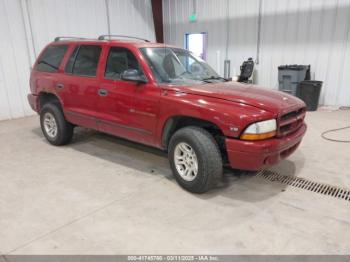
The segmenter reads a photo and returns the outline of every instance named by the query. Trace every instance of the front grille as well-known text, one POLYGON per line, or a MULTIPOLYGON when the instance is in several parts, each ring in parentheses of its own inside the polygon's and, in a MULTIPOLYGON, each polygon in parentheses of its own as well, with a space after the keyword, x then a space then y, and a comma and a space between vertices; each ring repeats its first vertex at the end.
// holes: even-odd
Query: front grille
POLYGON ((281 137, 285 136, 294 132, 298 130, 302 125, 304 121, 306 110, 304 107, 287 113, 281 116, 278 121, 278 136, 281 137))
POLYGON ((304 112, 305 112, 305 108, 301 108, 295 111, 290 112, 281 116, 281 121, 284 121, 297 116, 304 112))

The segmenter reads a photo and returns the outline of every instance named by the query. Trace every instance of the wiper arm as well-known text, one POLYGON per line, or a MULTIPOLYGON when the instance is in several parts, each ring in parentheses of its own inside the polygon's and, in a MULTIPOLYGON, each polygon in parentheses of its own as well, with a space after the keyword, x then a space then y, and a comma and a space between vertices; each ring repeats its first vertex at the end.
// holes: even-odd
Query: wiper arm
POLYGON ((207 78, 203 78, 202 81, 206 82, 210 82, 210 80, 224 80, 225 82, 229 81, 228 79, 218 76, 211 76, 207 78))
POLYGON ((45 61, 41 60, 43 61, 39 61, 38 64, 43 64, 47 65, 56 70, 58 70, 58 67, 55 66, 50 64, 45 61))

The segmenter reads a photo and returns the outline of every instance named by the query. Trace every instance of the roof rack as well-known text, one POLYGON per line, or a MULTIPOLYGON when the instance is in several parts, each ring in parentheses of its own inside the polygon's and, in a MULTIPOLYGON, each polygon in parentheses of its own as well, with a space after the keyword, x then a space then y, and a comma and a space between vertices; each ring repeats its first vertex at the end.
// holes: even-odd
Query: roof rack
POLYGON ((55 37, 54 40, 56 42, 63 40, 71 40, 69 39, 75 40, 73 39, 80 40, 88 40, 87 38, 77 37, 59 36, 61 37, 55 37))
POLYGON ((98 38, 98 40, 104 40, 114 38, 127 38, 141 40, 141 41, 150 42, 149 40, 137 37, 122 35, 100 35, 98 38))

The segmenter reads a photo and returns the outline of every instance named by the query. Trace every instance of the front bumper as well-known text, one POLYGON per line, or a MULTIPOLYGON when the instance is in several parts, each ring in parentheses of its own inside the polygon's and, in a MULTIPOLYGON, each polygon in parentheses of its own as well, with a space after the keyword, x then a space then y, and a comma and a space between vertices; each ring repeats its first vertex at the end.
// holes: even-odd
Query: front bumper
POLYGON ((31 107, 35 112, 39 112, 39 96, 37 95, 32 94, 28 94, 27 97, 29 103, 31 107))
POLYGON ((306 124, 303 124, 296 132, 281 138, 276 138, 259 141, 245 141, 237 139, 226 138, 226 146, 229 162, 232 168, 245 170, 256 171, 273 165, 292 154, 298 147, 307 129, 306 124))

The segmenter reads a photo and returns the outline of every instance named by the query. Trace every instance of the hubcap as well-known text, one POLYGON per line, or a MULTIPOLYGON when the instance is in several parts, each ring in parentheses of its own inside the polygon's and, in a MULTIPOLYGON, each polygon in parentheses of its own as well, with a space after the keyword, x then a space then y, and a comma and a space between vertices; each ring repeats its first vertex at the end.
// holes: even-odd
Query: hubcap
POLYGON ((184 180, 189 181, 193 181, 197 175, 198 173, 198 162, 196 154, 191 146, 186 143, 182 142, 178 144, 177 144, 175 148, 174 155, 174 161, 177 171, 184 180))
POLYGON ((47 112, 46 114, 45 112, 43 123, 46 134, 51 138, 55 138, 57 134, 57 126, 56 121, 54 117, 51 113, 47 112))

